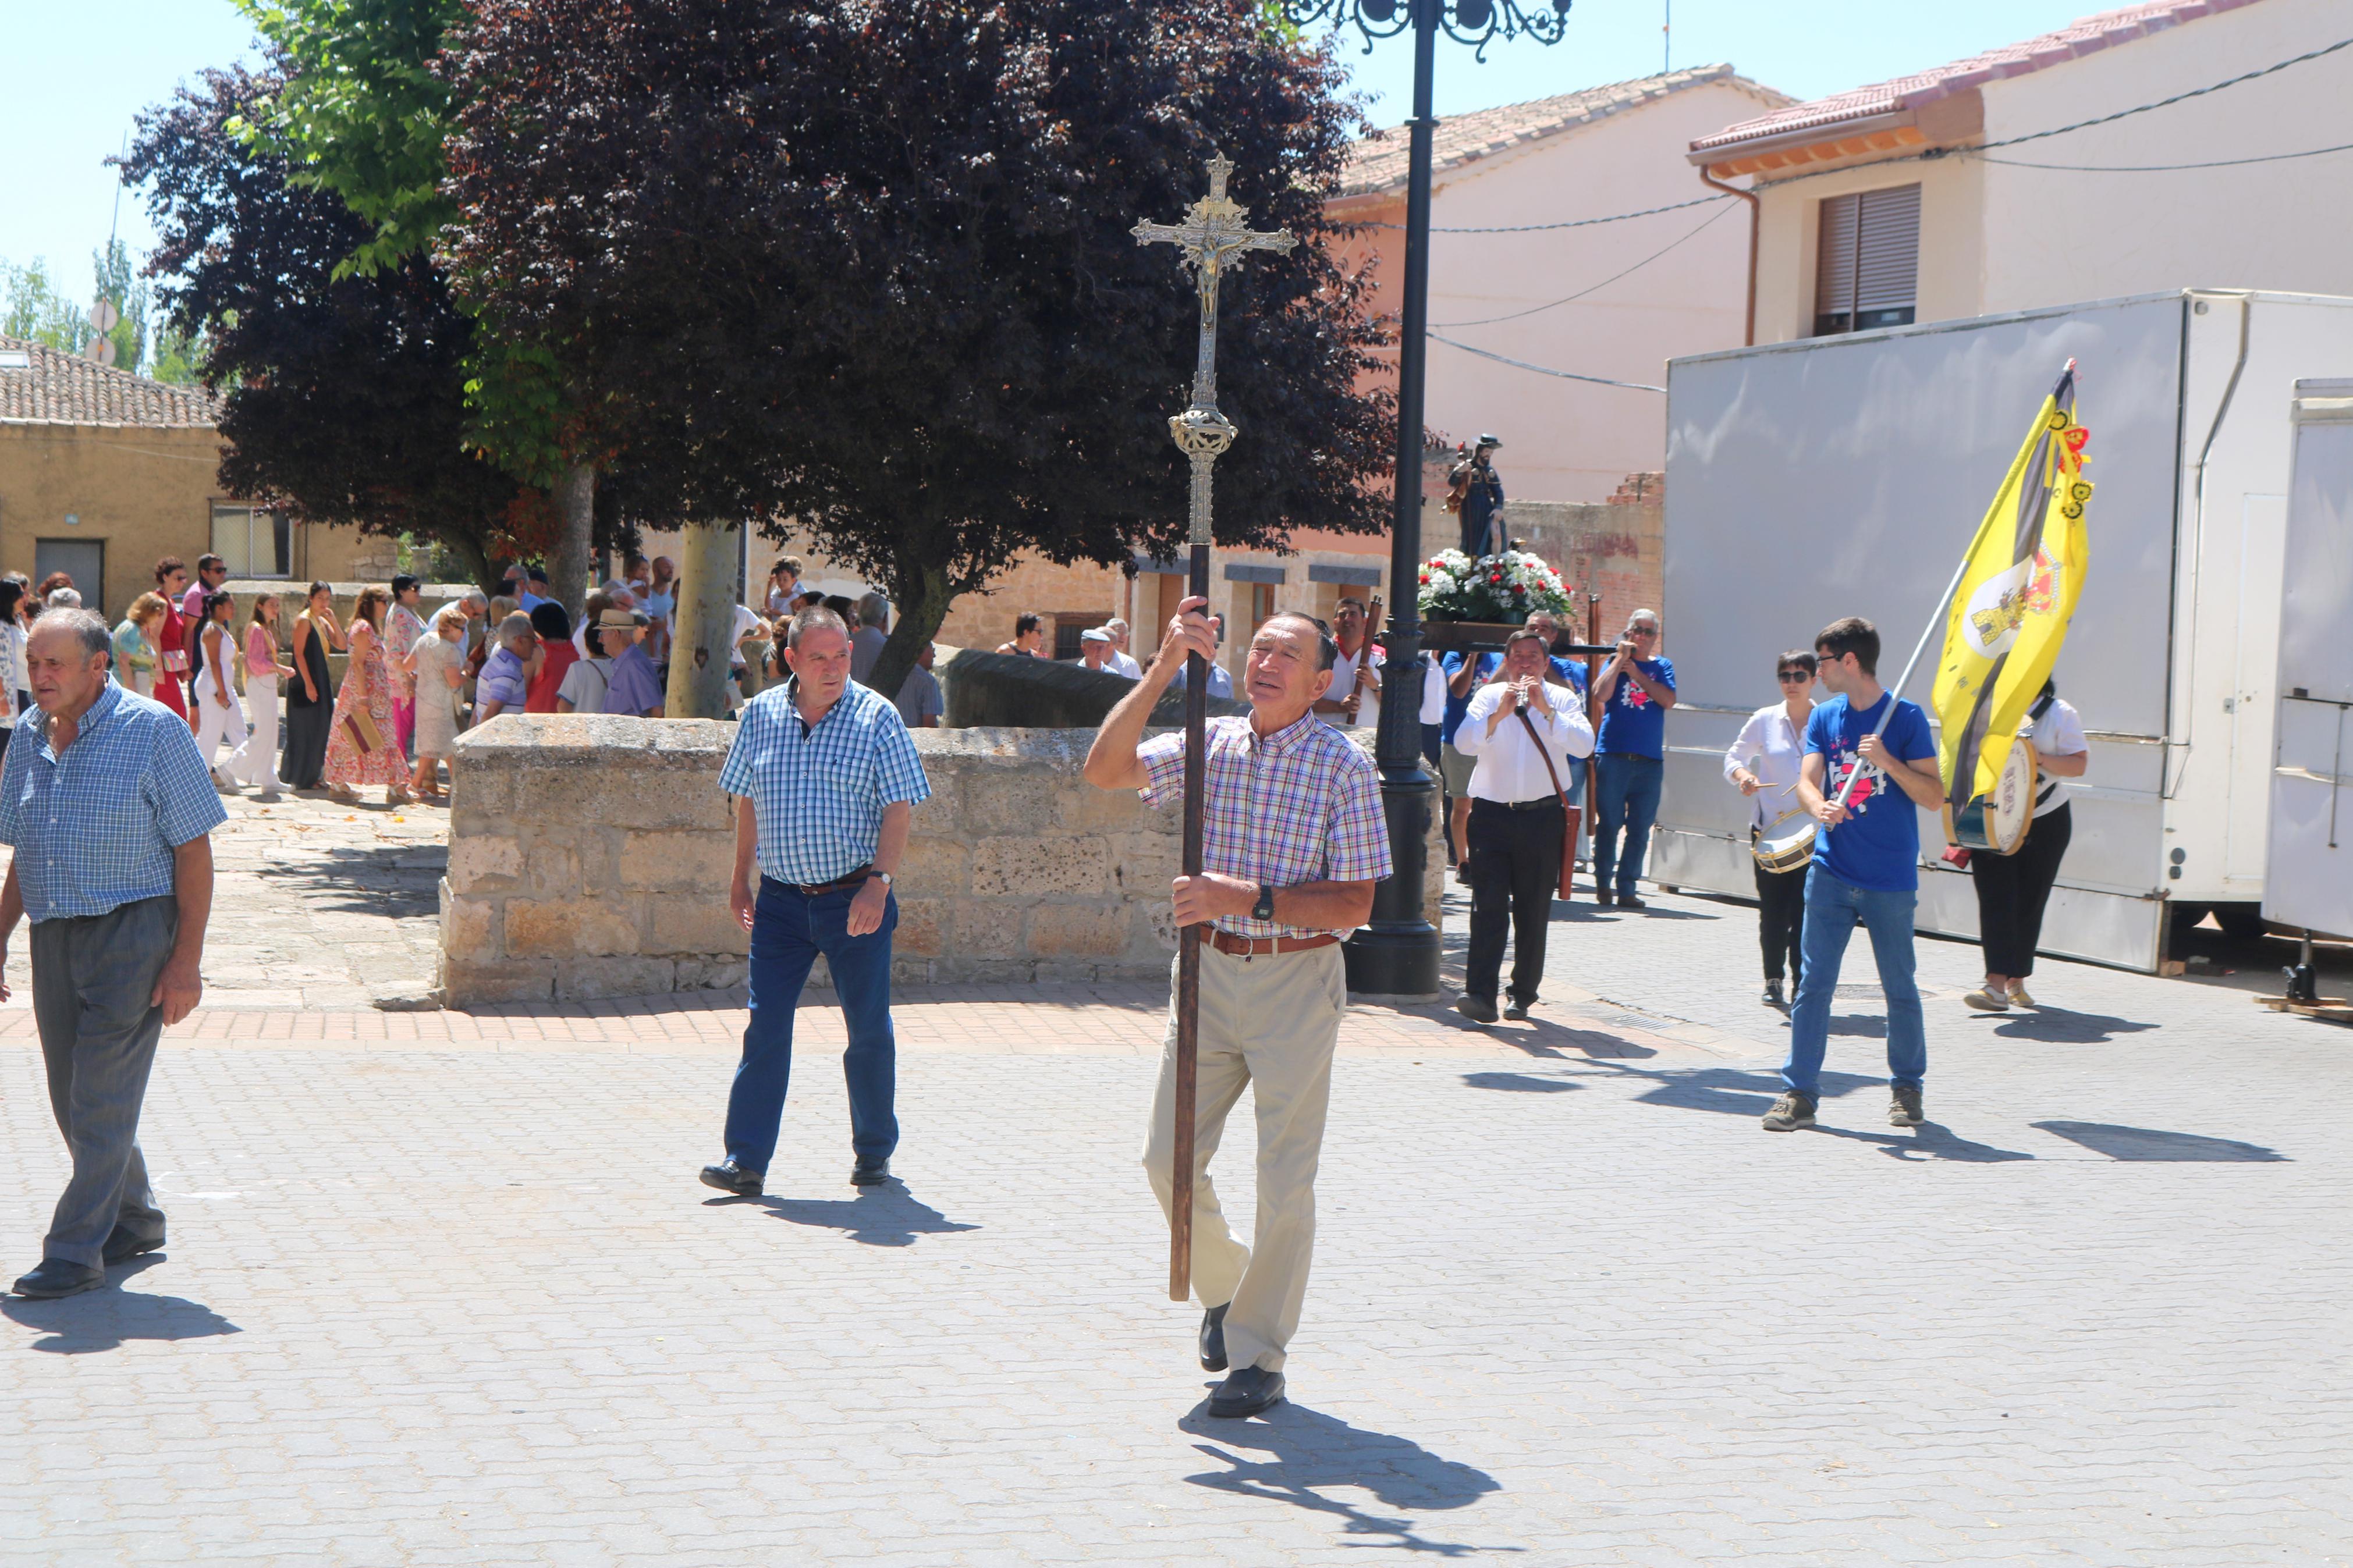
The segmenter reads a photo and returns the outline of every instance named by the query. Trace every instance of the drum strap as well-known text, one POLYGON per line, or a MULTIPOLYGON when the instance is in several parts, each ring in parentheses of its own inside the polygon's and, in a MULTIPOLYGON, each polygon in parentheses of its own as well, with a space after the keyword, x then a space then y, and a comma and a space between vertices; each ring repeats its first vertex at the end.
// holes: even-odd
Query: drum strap
MULTIPOLYGON (((2059 780, 2053 776, 2043 780, 2036 795, 2036 807, 2038 811, 2056 795, 2060 787, 2059 780)), ((2055 699, 2055 694, 2047 692, 2040 696, 2030 710, 2030 720, 2037 723, 2049 710, 2055 699)))

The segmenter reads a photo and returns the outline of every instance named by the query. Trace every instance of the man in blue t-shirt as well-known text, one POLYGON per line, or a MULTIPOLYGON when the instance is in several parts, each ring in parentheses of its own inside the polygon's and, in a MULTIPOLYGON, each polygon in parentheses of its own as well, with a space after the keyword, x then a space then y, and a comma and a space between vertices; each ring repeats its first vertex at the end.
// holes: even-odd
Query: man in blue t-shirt
POLYGON ((1798 797, 1818 824, 1815 855, 1807 877, 1801 972, 1791 1013, 1789 1051, 1781 1074, 1786 1089, 1762 1121, 1768 1131, 1814 1126, 1829 1021, 1844 950, 1858 919, 1869 932, 1887 1010, 1887 1055, 1892 1084, 1890 1124, 1905 1128, 1922 1123, 1922 1087, 1926 1062, 1923 1009, 1915 979, 1914 928, 1919 848, 1917 808, 1939 808, 1944 792, 1930 727, 1919 704, 1893 697, 1875 679, 1880 637, 1870 621, 1852 616, 1831 624, 1816 639, 1820 680, 1834 696, 1815 708, 1806 729, 1798 797))
POLYGON ((1660 629, 1656 612, 1639 608, 1629 617, 1624 636, 1597 678, 1596 691, 1605 694, 1597 731, 1594 863, 1598 902, 1638 910, 1647 907, 1636 892, 1662 788, 1664 713, 1675 704, 1675 678, 1672 661, 1658 656, 1660 629))

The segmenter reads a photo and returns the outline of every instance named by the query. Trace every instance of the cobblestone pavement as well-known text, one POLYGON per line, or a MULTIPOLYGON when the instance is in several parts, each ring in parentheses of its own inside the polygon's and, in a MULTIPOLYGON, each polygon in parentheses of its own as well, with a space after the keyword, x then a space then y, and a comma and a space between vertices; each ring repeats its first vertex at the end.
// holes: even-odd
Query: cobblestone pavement
MULTIPOLYGON (((1538 1564, 1825 1563, 2305 1564, 2353 1560, 2353 1244, 2345 1227, 2353 1140, 2336 1107, 2353 1035, 2261 1012, 2236 991, 2048 963, 2036 988, 2053 1009, 1992 1021, 1960 1016, 1973 951, 1924 943, 1930 1015, 1929 1126, 1886 1126, 1867 959, 1833 1046, 1821 1132, 1762 1133, 1782 1031, 1754 998, 1751 910, 1664 896, 1643 916, 1563 909, 1538 1024, 1470 1029, 1439 1009, 1358 1009, 1345 1030, 1323 1175, 1317 1267, 1290 1368, 1293 1402, 1247 1424, 1206 1418, 1188 1309, 1161 1300, 1165 1237, 1136 1164, 1162 1004, 1146 987, 923 994, 902 1005, 901 1183, 852 1191, 832 1010, 818 1005, 768 1199, 719 1201, 691 1177, 714 1147, 741 1010, 725 995, 541 1012, 379 1013, 347 983, 330 1011, 215 1005, 173 1033, 149 1099, 144 1139, 173 1221, 172 1246, 71 1301, 1 1304, 0 1559, 11 1563, 1337 1563, 1425 1557, 1538 1564)), ((0 1014, 0 1267, 28 1267, 64 1170, 20 999, 0 1014)), ((1219 1166, 1232 1212, 1250 1213, 1246 1121, 1219 1166)))

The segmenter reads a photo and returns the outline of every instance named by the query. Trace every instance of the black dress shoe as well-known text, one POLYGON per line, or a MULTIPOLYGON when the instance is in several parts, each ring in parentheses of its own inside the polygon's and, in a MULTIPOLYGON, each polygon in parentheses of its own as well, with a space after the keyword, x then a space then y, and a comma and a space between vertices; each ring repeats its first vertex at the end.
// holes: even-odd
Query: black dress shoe
POLYGON ((1499 1016, 1493 1001, 1465 993, 1455 1005, 1456 1010, 1467 1017, 1482 1024, 1491 1024, 1497 1021, 1499 1016))
POLYGON ((1606 908, 1612 906, 1616 900, 1616 896, 1612 890, 1607 888, 1599 888, 1596 892, 1596 901, 1599 906, 1606 908))
POLYGON ((110 1235, 103 1247, 104 1262, 110 1266, 121 1264, 132 1258, 158 1249, 165 1245, 165 1237, 161 1233, 150 1237, 137 1236, 119 1224, 110 1235))
POLYGON ((855 1163, 849 1180, 853 1185, 870 1185, 884 1184, 891 1179, 888 1157, 860 1157, 855 1163))
POLYGON ((764 1173, 746 1170, 732 1155, 720 1163, 702 1168, 700 1178, 704 1184, 740 1197, 754 1197, 762 1194, 764 1188, 764 1173))
POLYGON ((1225 1372, 1229 1364, 1223 1332, 1223 1324, 1230 1302, 1206 1310, 1198 1334, 1199 1364, 1208 1372, 1225 1372))
POLYGON ((30 1299, 47 1300, 68 1297, 101 1288, 106 1283, 103 1269, 57 1258, 45 1258, 38 1267, 15 1281, 13 1288, 16 1294, 30 1299))
POLYGON ((1233 1370, 1208 1403, 1208 1415, 1220 1418, 1239 1418, 1259 1414, 1280 1403, 1284 1397, 1284 1376, 1279 1372, 1266 1371, 1252 1365, 1233 1370))
POLYGON ((1514 997, 1508 999, 1502 1012, 1502 1018, 1508 1020, 1525 1020, 1528 1016, 1532 1003, 1514 997))

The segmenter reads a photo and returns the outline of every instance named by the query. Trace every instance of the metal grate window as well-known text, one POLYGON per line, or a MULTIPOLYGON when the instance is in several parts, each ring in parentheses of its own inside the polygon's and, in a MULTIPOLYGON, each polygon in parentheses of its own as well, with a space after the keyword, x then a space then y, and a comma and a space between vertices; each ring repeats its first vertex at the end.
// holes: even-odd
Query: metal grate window
POLYGON ((1828 198, 1820 204, 1820 244, 1818 250, 1815 336, 1912 323, 1915 316, 1921 186, 1915 184, 1828 198))

